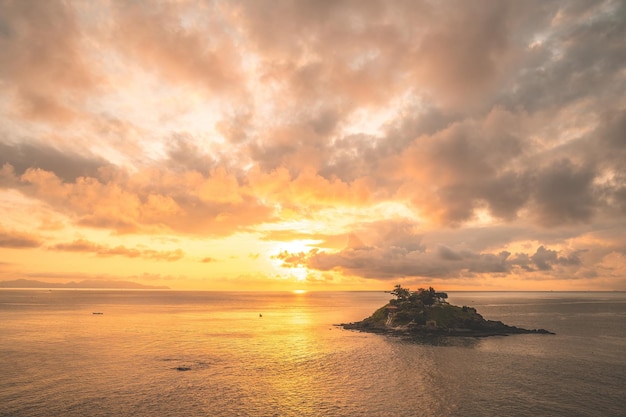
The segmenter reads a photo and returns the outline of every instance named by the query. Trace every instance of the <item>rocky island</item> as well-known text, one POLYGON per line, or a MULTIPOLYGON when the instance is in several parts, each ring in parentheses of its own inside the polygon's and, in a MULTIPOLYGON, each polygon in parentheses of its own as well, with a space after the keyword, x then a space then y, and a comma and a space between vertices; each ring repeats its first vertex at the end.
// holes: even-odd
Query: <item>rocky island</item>
POLYGON ((396 285, 394 290, 389 293, 395 296, 389 303, 375 311, 372 315, 359 322, 340 324, 344 329, 407 336, 458 336, 481 337, 500 335, 521 334, 555 334, 545 329, 534 329, 530 330, 504 324, 500 321, 486 320, 474 308, 466 306, 460 307, 449 304, 446 300, 448 297, 446 293, 435 291, 432 287, 415 291, 396 285))

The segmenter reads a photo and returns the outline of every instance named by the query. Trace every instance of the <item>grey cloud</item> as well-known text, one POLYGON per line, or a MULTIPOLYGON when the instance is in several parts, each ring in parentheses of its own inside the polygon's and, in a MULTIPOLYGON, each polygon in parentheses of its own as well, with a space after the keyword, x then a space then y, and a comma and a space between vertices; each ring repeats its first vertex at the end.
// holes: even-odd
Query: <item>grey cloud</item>
POLYGON ((213 94, 228 93, 232 95, 241 93, 240 72, 238 50, 223 24, 214 18, 220 14, 208 3, 206 8, 190 10, 185 3, 152 3, 132 2, 115 5, 112 10, 117 26, 112 35, 115 46, 135 63, 150 71, 178 84, 190 84, 206 89, 213 94), (202 15, 202 24, 198 25, 193 21, 202 15), (211 30, 205 31, 208 26, 211 30))
MULTIPOLYGON (((550 271, 557 267, 576 271, 583 266, 580 256, 584 250, 565 253, 549 249, 542 245, 533 253, 518 253, 512 256, 509 251, 503 250, 493 252, 468 249, 473 245, 463 242, 450 245, 442 243, 425 244, 425 239, 429 242, 439 240, 443 236, 422 236, 414 231, 415 224, 408 222, 382 221, 361 226, 359 234, 369 237, 369 244, 350 244, 341 251, 331 253, 315 249, 308 252, 292 253, 284 251, 276 257, 287 267, 298 267, 302 266, 321 271, 339 270, 348 275, 355 275, 375 279, 391 279, 401 277, 426 277, 439 278, 470 277, 476 274, 497 274, 503 276, 541 271, 550 271)), ((351 241, 356 241, 357 237, 351 237, 351 241)))
POLYGON ((531 178, 527 173, 509 172, 505 172, 483 182, 479 186, 479 196, 483 198, 487 203, 490 211, 495 217, 508 220, 512 220, 516 218, 519 210, 525 205, 529 198, 531 185, 531 178))
POLYGON ((556 225, 590 220, 594 212, 595 201, 594 197, 593 182, 595 173, 590 167, 578 167, 567 160, 558 162, 539 173, 534 191, 534 198, 537 205, 537 213, 540 223, 547 225, 556 225))
POLYGON ((23 116, 51 120, 65 120, 72 117, 72 111, 67 105, 61 91, 70 94, 75 98, 94 87, 96 77, 88 65, 82 52, 81 35, 71 3, 59 2, 38 2, 36 5, 27 1, 5 1, 0 4, 0 13, 3 17, 2 24, 3 34, 0 38, 0 79, 5 81, 3 91, 16 94, 17 101, 15 105, 23 116))
MULTIPOLYGON (((336 253, 330 253, 315 251, 298 255, 298 262, 305 265, 309 268, 324 271, 337 269, 346 274, 378 279, 391 279, 401 277, 429 277, 446 278, 470 275, 476 273, 506 273, 510 271, 510 265, 507 261, 509 252, 502 252, 498 254, 482 253, 467 251, 456 251, 450 248, 440 246, 434 251, 409 251, 404 248, 384 246, 377 246, 369 248, 353 249, 346 249, 336 253)), ((293 260, 285 254, 283 258, 286 266, 293 260)))
POLYGON ((218 131, 233 145, 238 145, 247 142, 251 133, 252 125, 252 111, 245 109, 240 112, 226 115, 223 119, 218 122, 216 126, 218 131))
POLYGON ((623 154, 626 150, 626 109, 622 109, 619 111, 614 111, 605 113, 601 120, 601 125, 597 133, 598 138, 609 146, 611 152, 619 151, 623 154))
POLYGON ((619 145, 624 126, 623 113, 614 113, 602 119, 607 121, 596 130, 547 151, 537 151, 526 135, 533 132, 518 131, 515 125, 517 116, 500 117, 505 123, 507 118, 512 119, 509 133, 501 121, 494 124, 492 114, 481 125, 469 121, 449 127, 431 136, 419 137, 405 152, 406 160, 415 172, 407 174, 404 189, 414 193, 416 207, 425 206, 438 214, 445 223, 458 225, 473 218, 477 209, 487 206, 492 216, 509 221, 515 220, 522 208, 529 209, 530 219, 546 227, 592 221, 594 216, 612 205, 622 206, 621 192, 626 174, 622 160, 626 155, 619 145), (413 175, 425 177, 428 183, 419 180, 411 185, 413 175), (611 182, 598 183, 606 174, 611 176, 611 182))
POLYGON ((500 76, 503 70, 499 67, 503 62, 509 47, 509 31, 507 27, 510 12, 509 2, 490 3, 490 7, 466 7, 467 3, 457 3, 455 8, 451 7, 439 16, 440 20, 436 28, 425 35, 415 57, 420 62, 424 72, 423 77, 428 79, 430 84, 436 86, 434 95, 441 93, 457 99, 478 94, 483 95, 500 76))
POLYGON ((361 1, 311 2, 273 1, 270 6, 267 2, 243 3, 239 9, 249 41, 258 48, 267 59, 265 67, 268 73, 288 83, 291 91, 300 96, 341 97, 343 106, 356 102, 373 101, 382 102, 407 87, 398 81, 402 79, 415 80, 414 86, 420 85, 431 90, 431 100, 438 100, 445 95, 459 98, 477 94, 483 97, 485 88, 496 87, 513 62, 510 58, 521 47, 516 37, 526 26, 536 27, 547 22, 556 11, 555 7, 542 6, 546 2, 482 2, 480 7, 464 2, 429 3, 416 1, 408 2, 361 1))
POLYGON ((99 168, 111 165, 106 160, 92 155, 84 156, 67 151, 63 151, 45 144, 37 144, 22 142, 16 144, 0 142, 0 165, 9 164, 14 168, 17 175, 22 175, 28 168, 38 168, 55 173, 60 178, 66 181, 73 181, 79 177, 86 176, 97 177, 99 168))
POLYGON ((350 134, 335 137, 330 148, 326 150, 327 158, 322 161, 322 165, 319 169, 320 175, 329 178, 336 177, 349 182, 361 177, 375 177, 380 189, 388 188, 393 191, 400 184, 389 174, 397 165, 396 158, 422 136, 430 136, 443 130, 456 121, 459 115, 445 112, 438 108, 418 109, 410 106, 402 111, 402 116, 394 120, 389 121, 383 128, 383 136, 379 137, 368 133, 350 134))
POLYGON ((321 161, 327 157, 328 147, 328 139, 319 137, 308 122, 278 127, 264 132, 263 138, 249 144, 247 148, 249 155, 263 171, 271 171, 280 167, 286 167, 294 177, 305 168, 317 169, 321 165, 321 161))
POLYGON ((461 255, 457 253, 448 247, 443 245, 439 245, 438 248, 438 252, 440 257, 445 260, 450 260, 457 261, 463 259, 461 255))
POLYGON ((552 264, 557 261, 557 252, 553 250, 547 250, 542 246, 537 249, 535 254, 530 257, 530 260, 536 265, 539 270, 548 270, 552 269, 552 264))
POLYGON ((418 224, 407 220, 382 220, 376 222, 366 223, 362 224, 355 228, 354 232, 349 234, 346 249, 365 249, 369 250, 374 248, 383 246, 404 252, 424 252, 423 235, 417 232, 418 224), (378 242, 375 246, 368 245, 367 242, 378 242))
MULTIPOLYGON (((621 212, 622 214, 626 214, 626 185, 623 185, 613 191, 612 194, 613 200, 615 204, 621 212)), ((621 179, 621 184, 626 184, 626 176, 621 179)))
POLYGON ((599 120, 597 128, 584 137, 587 146, 580 151, 596 158, 597 169, 610 169, 616 177, 616 182, 620 185, 624 185, 623 177, 626 176, 626 166, 623 161, 626 160, 626 107, 619 109, 608 109, 598 115, 599 120))
MULTIPOLYGON (((424 245, 428 247, 438 247, 436 246, 471 248, 476 251, 480 252, 504 246, 511 242, 526 239, 530 236, 537 236, 537 230, 531 230, 527 227, 521 227, 518 225, 502 224, 497 226, 483 227, 466 227, 459 229, 452 229, 446 228, 430 231, 424 238, 424 245)), ((545 234, 542 239, 546 238, 545 234)))
POLYGON ((407 253, 397 248, 370 248, 372 249, 348 250, 333 254, 323 252, 312 254, 308 257, 306 267, 323 271, 338 269, 349 275, 356 275, 368 278, 392 278, 402 276, 449 276, 449 271, 442 264, 432 257, 421 256, 407 253))
MULTIPOLYGON (((502 102, 508 102, 512 107, 521 106, 531 111, 541 111, 554 106, 563 106, 585 97, 589 99, 591 90, 596 98, 601 96, 605 102, 616 100, 624 86, 621 72, 626 61, 626 31, 624 23, 626 19, 626 7, 622 1, 607 1, 589 2, 574 2, 552 3, 559 5, 558 13, 554 14, 552 27, 546 27, 538 33, 541 42, 527 51, 516 76, 513 90, 502 96, 502 102), (541 35, 548 36, 542 40, 541 35)), ((590 109, 597 103, 593 100, 590 109)))
POLYGON ((183 171, 196 171, 206 173, 210 171, 216 164, 215 158, 212 157, 198 147, 194 138, 187 134, 183 133, 177 133, 172 136, 168 150, 168 165, 173 168, 183 171))
POLYGON ((437 212, 442 221, 451 224, 459 224, 473 218, 476 209, 486 203, 489 207, 492 215, 509 220, 515 219, 517 213, 528 201, 530 190, 530 175, 524 172, 524 166, 519 162, 527 157, 529 150, 524 147, 523 132, 516 126, 518 122, 515 115, 496 109, 480 121, 469 119, 451 124, 444 129, 432 135, 419 137, 403 152, 403 159, 411 171, 406 177, 404 189, 415 195, 415 203, 417 207, 424 205, 430 211, 437 212), (414 185, 410 184, 413 176, 418 178, 414 185))
MULTIPOLYGON (((555 265, 578 268, 582 263, 577 253, 573 253, 566 256, 559 256, 558 252, 540 247, 534 255, 518 254, 512 257, 510 252, 502 251, 495 253, 482 253, 465 250, 456 250, 440 245, 433 251, 408 251, 395 247, 375 247, 360 249, 346 249, 336 253, 328 253, 317 251, 298 254, 298 265, 305 265, 309 268, 324 271, 337 269, 348 275, 356 275, 368 278, 387 279, 402 277, 419 277, 448 278, 481 274, 492 274, 509 275, 515 272, 514 267, 520 267, 528 273, 536 271, 551 271, 555 265)), ((283 260, 288 267, 295 259, 284 253, 283 260)))
POLYGON ((535 267, 539 271, 548 271, 552 270, 554 266, 558 265, 567 266, 572 266, 576 267, 582 264, 580 257, 580 255, 584 250, 573 252, 565 256, 560 256, 558 251, 549 249, 547 249, 543 246, 538 247, 535 253, 531 255, 525 254, 516 254, 511 263, 520 266, 529 271, 533 271, 535 267))
MULTIPOLYGON (((581 256, 585 250, 574 250, 569 253, 560 252, 541 246, 535 252, 511 254, 501 250, 492 253, 490 248, 503 246, 510 242, 537 239, 558 244, 564 240, 584 235, 590 226, 550 229, 504 226, 431 232, 425 236, 413 232, 416 225, 406 222, 379 222, 360 227, 358 234, 367 237, 367 245, 350 245, 343 250, 335 253, 319 251, 298 254, 298 264, 323 271, 338 269, 350 274, 379 279, 408 276, 443 277, 468 276, 472 274, 499 274, 503 275, 538 272, 556 272, 555 268, 569 268, 570 274, 561 275, 573 278, 586 274, 596 273, 590 267, 584 266, 581 256)), ((601 258, 615 248, 599 251, 595 248, 589 252, 589 259, 601 258)))
POLYGON ((511 254, 505 250, 497 254, 485 253, 478 253, 467 250, 454 250, 444 245, 438 245, 437 252, 441 259, 445 261, 450 261, 459 264, 458 268, 465 269, 471 273, 502 273, 507 272, 510 268, 506 261, 511 254))
POLYGON ((376 144, 375 138, 367 135, 359 134, 357 135, 347 135, 336 139, 332 145, 332 149, 328 149, 328 157, 322 161, 322 165, 319 170, 320 174, 326 178, 331 178, 335 177, 348 182, 352 181, 358 178, 369 176, 379 171, 380 167, 384 160, 390 153, 376 144))
POLYGON ((398 248, 407 252, 422 252, 426 249, 422 242, 423 236, 415 231, 417 225, 411 221, 403 220, 384 220, 364 225, 365 233, 372 236, 371 239, 375 241, 379 245, 391 248, 398 248))
POLYGON ((310 121, 310 125, 311 125, 315 133, 319 135, 328 135, 334 130, 337 125, 340 116, 338 112, 334 110, 328 108, 326 109, 322 109, 317 112, 313 116, 310 121))
POLYGON ((596 157, 596 177, 601 181, 594 185, 599 203, 604 203, 606 210, 601 214, 605 217, 615 217, 619 218, 626 214, 626 166, 624 162, 626 158, 626 109, 608 111, 601 116, 598 128, 587 136, 588 145, 583 151, 596 157))

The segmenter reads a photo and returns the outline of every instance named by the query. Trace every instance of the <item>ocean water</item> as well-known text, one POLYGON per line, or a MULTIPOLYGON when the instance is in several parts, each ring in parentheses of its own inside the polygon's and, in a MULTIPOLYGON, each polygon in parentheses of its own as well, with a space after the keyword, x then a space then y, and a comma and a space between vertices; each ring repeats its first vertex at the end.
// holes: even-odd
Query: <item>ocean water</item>
POLYGON ((0 416, 626 416, 626 293, 537 293, 449 292, 451 304, 474 306, 484 317, 527 328, 547 328, 557 335, 518 335, 502 337, 433 339, 419 341, 343 330, 332 324, 359 320, 367 316, 391 297, 381 292, 238 293, 217 292, 75 290, 0 290, 0 416))

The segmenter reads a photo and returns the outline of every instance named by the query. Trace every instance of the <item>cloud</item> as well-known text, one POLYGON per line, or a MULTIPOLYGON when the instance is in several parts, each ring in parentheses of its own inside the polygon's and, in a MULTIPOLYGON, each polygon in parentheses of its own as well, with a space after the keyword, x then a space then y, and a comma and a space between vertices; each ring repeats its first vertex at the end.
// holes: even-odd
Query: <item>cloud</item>
POLYGON ((281 261, 283 266, 288 268, 303 267, 320 271, 336 271, 348 276, 357 276, 374 279, 395 279, 407 277, 442 278, 471 277, 479 275, 517 276, 538 271, 550 271, 557 266, 569 273, 575 272, 584 265, 580 257, 582 250, 567 253, 539 246, 534 254, 520 253, 513 255, 509 251, 483 252, 440 244, 430 247, 423 243, 423 237, 412 232, 410 223, 380 222, 368 226, 366 232, 376 237, 375 243, 368 244, 349 245, 343 249, 335 252, 323 251, 316 248, 306 252, 292 253, 284 250, 274 257, 281 261))
POLYGON ((233 94, 242 87, 239 76, 240 59, 235 46, 235 40, 230 37, 227 30, 220 30, 220 21, 213 17, 220 12, 217 7, 208 5, 190 10, 185 3, 171 3, 145 4, 136 2, 129 4, 118 4, 113 7, 113 41, 117 51, 121 52, 146 71, 155 73, 162 77, 182 84, 189 83, 196 87, 206 88, 213 94, 226 92, 233 94))
MULTIPOLYGON (((581 154, 582 150, 550 145, 558 141, 545 126, 550 119, 557 126, 595 104, 595 94, 576 86, 590 103, 580 104, 579 96, 558 95, 563 111, 555 105, 534 107, 532 100, 545 94, 523 95, 534 88, 529 75, 541 68, 560 80, 564 71, 591 73, 584 65, 591 55, 612 79, 620 76, 618 63, 622 61, 619 20, 624 8, 613 2, 577 7, 559 4, 494 2, 477 9, 463 3, 423 4, 419 2, 394 4, 373 1, 355 5, 347 1, 334 4, 275 2, 268 16, 263 2, 197 8, 185 2, 154 6, 112 7, 102 25, 90 35, 120 60, 146 69, 169 86, 192 84, 202 86, 211 94, 233 89, 253 95, 248 105, 227 106, 216 125, 230 141, 229 147, 206 150, 199 138, 181 130, 164 138, 166 155, 158 178, 179 176, 178 183, 183 186, 197 173, 211 177, 224 166, 237 184, 225 182, 222 190, 206 188, 215 197, 223 194, 247 201, 245 212, 260 211, 266 214, 256 220, 266 221, 271 210, 254 204, 257 193, 295 207, 339 201, 360 204, 406 196, 421 214, 441 224, 459 226, 474 219, 483 208, 496 218, 514 222, 522 210, 537 211, 532 220, 547 227, 591 220, 600 204, 594 182, 601 168, 581 154), (374 115, 391 104, 397 106, 377 133, 352 133, 346 129, 359 111, 374 115), (469 112, 446 103, 480 100, 485 106, 469 112), (596 47, 604 35, 615 54, 599 56, 596 47), (244 56, 252 60, 255 71, 245 71, 244 56), (551 190, 555 188, 568 195, 559 201, 551 190), (402 93, 414 99, 395 102, 402 93), (200 25, 205 17, 215 25, 200 25), (417 87, 406 91, 407 80, 417 87), (261 89, 256 83, 265 82, 269 89, 261 89), (253 188, 241 190, 249 181, 253 188), (594 16, 591 24, 584 16, 594 16)), ((71 183, 79 175, 96 178, 97 160, 68 157, 68 163, 49 149, 21 146, 6 149, 33 157, 47 152, 57 163, 30 164, 71 183)), ((127 216, 101 214, 83 215, 78 224, 135 232, 154 222, 133 213, 127 216)), ((192 216, 216 210, 191 195, 176 196, 170 189, 153 193, 170 199, 169 207, 192 216)), ((619 146, 620 117, 613 127, 596 131, 611 144, 619 146)), ((5 158, 21 175, 26 167, 25 157, 5 158)), ((202 230, 216 229, 219 234, 233 232, 233 227, 221 227, 224 222, 209 222, 202 230)), ((188 228, 182 217, 159 222, 176 230, 188 228)), ((222 218, 244 214, 231 206, 218 209, 222 218)), ((610 83, 594 78, 597 91, 611 93, 610 83)), ((58 11, 70 21, 77 19, 76 10, 69 7, 58 11)), ((623 186, 606 192, 620 205, 623 186)), ((141 206, 146 196, 122 187, 141 206)), ((593 137, 581 135, 578 142, 589 142, 593 137)), ((70 57, 70 48, 58 52, 70 57)), ((13 7, 15 15, 27 11, 13 7)), ((84 26, 69 25, 78 32, 84 26)), ((56 13, 50 8, 37 13, 56 13)), ((616 106, 617 95, 608 105, 616 106)))
POLYGON ((602 1, 604 2, 552 3, 559 8, 553 10, 550 23, 536 33, 534 42, 527 49, 516 75, 516 87, 507 97, 503 96, 503 100, 524 105, 530 111, 541 111, 581 100, 589 100, 586 104, 591 109, 598 98, 605 102, 600 108, 604 108, 616 99, 616 91, 610 91, 608 86, 620 81, 620 71, 626 57, 623 50, 625 33, 623 25, 625 10, 624 3, 617 1, 602 1), (602 91, 600 95, 595 93, 602 91))
POLYGON ((28 168, 39 168, 46 171, 53 172, 56 176, 65 181, 74 181, 79 177, 96 176, 98 172, 99 168, 110 165, 105 159, 94 156, 83 156, 60 150, 45 144, 21 143, 6 143, 0 142, 0 166, 7 164, 13 167, 17 175, 22 175, 28 168))
POLYGON ((159 251, 148 249, 128 248, 122 245, 113 247, 97 244, 83 239, 79 239, 74 241, 66 243, 60 243, 47 247, 51 250, 74 252, 81 252, 92 253, 101 256, 121 256, 131 258, 140 258, 152 260, 176 261, 184 257, 184 253, 180 248, 172 251, 159 251))
MULTIPOLYGON (((328 279, 339 272, 353 277, 477 277, 481 274, 511 278, 618 275, 625 242, 605 231, 622 230, 626 213, 626 6, 623 1, 445 1, 258 1, 220 2, 47 2, 34 7, 27 2, 0 1, 0 185, 8 226, 25 231, 22 245, 42 244, 22 225, 41 224, 41 218, 13 207, 39 207, 54 215, 67 228, 45 230, 57 242, 66 241, 62 233, 94 228, 117 234, 219 239, 244 232, 254 236, 246 253, 263 253, 269 241, 310 240, 311 252, 277 254, 283 264, 318 270, 311 280, 328 279)), ((111 247, 95 242, 74 241, 63 248, 102 256, 161 257, 144 248, 111 247)), ((6 242, 19 242, 19 233, 7 231, 6 242)))
MULTIPOLYGON (((594 77, 595 92, 578 83, 575 88, 585 96, 567 94, 569 86, 541 86, 554 93, 554 101, 538 109, 534 104, 547 94, 535 91, 528 74, 542 71, 557 79, 570 79, 578 74, 605 74, 588 66, 590 49, 577 47, 571 37, 579 38, 601 52, 599 36, 609 36, 612 48, 624 46, 617 24, 624 11, 618 3, 611 2, 574 9, 568 5, 537 3, 526 5, 498 2, 481 9, 471 9, 463 4, 441 5, 441 10, 414 4, 427 17, 437 16, 435 25, 426 25, 420 33, 411 33, 418 48, 404 48, 412 63, 423 62, 422 67, 398 61, 397 66, 382 73, 417 77, 415 71, 429 75, 427 84, 441 96, 457 101, 476 94, 487 106, 484 110, 451 112, 436 104, 426 105, 425 117, 419 118, 406 107, 394 124, 402 128, 388 130, 381 135, 343 135, 334 131, 332 144, 308 131, 304 120, 266 141, 254 144, 252 155, 264 170, 286 165, 291 173, 299 167, 316 167, 323 176, 348 181, 366 177, 380 195, 413 194, 413 203, 421 213, 443 224, 459 225, 474 219, 478 210, 486 207, 492 216, 508 221, 514 221, 522 210, 537 211, 531 220, 546 227, 589 221, 605 201, 597 200, 594 180, 599 175, 593 154, 585 155, 582 146, 590 146, 594 138, 581 134, 579 147, 555 146, 563 134, 555 130, 557 126, 570 130, 581 129, 571 121, 578 120, 588 126, 589 118, 583 112, 597 113, 608 106, 620 105, 615 100, 605 103, 597 102, 596 90, 613 97, 613 83, 594 77), (569 202, 559 207, 549 188, 556 186, 569 202), (439 51, 431 57, 425 51, 439 51), (585 18, 595 16, 592 24, 585 18), (520 93, 532 90, 532 96, 520 93), (414 118, 422 123, 409 123, 414 118)), ((367 36, 359 37, 363 31, 379 29, 378 20, 366 10, 370 7, 393 28, 404 28, 399 13, 413 16, 412 12, 399 5, 392 12, 380 3, 370 4, 362 11, 351 11, 364 25, 333 31, 336 18, 346 11, 340 6, 314 8, 313 16, 333 16, 325 26, 314 17, 307 19, 300 15, 307 8, 295 9, 284 3, 274 18, 289 14, 293 22, 303 21, 293 32, 307 44, 324 38, 326 30, 334 35, 332 50, 339 58, 323 47, 315 48, 321 59, 340 66, 345 38, 361 46, 360 51, 368 51, 367 36)), ((268 55, 295 59, 298 54, 286 39, 279 39, 276 32, 280 26, 255 20, 260 11, 250 7, 243 12, 260 46, 268 55)), ((290 71, 313 71, 315 82, 307 78, 307 85, 323 86, 305 95, 341 94, 341 90, 326 87, 322 65, 316 61, 300 69, 295 66, 290 71)), ((618 62, 625 62, 621 53, 604 55, 595 56, 610 78, 620 77, 618 62)), ((401 31, 390 30, 385 40, 387 46, 402 45, 401 31)), ((397 94, 392 84, 383 80, 389 95, 397 94)), ((345 122, 349 117, 349 112, 332 117, 345 122)), ((383 53, 375 55, 374 61, 387 59, 383 53)), ((305 99, 297 97, 295 103, 306 103, 305 99)), ((354 74, 345 73, 344 81, 354 74)), ((607 132, 610 137, 621 137, 607 132)))
POLYGON ((444 3, 440 10, 433 11, 437 17, 436 23, 430 26, 412 57, 417 66, 417 76, 421 84, 428 86, 433 98, 449 105, 474 104, 477 98, 482 98, 491 93, 503 82, 514 64, 515 53, 520 46, 515 38, 516 32, 511 30, 520 24, 519 20, 528 17, 523 8, 510 2, 491 2, 488 7, 475 7, 463 2, 444 3))
POLYGON ((187 234, 228 235, 249 226, 271 219, 273 210, 259 201, 249 187, 240 185, 236 177, 222 168, 216 169, 205 175, 195 171, 186 171, 181 175, 168 170, 148 169, 131 176, 123 170, 110 169, 101 172, 99 178, 81 176, 72 182, 64 182, 52 172, 39 169, 29 169, 20 177, 6 164, 2 171, 2 183, 9 187, 15 187, 25 194, 41 200, 74 217, 79 225, 111 229, 121 233, 142 232, 147 233, 170 230, 187 234))
POLYGON ((0 228, 0 247, 5 248, 21 249, 32 248, 38 247, 42 245, 42 240, 39 238, 31 234, 13 231, 0 228))
POLYGON ((308 252, 292 253, 283 251, 275 258, 282 261, 284 267, 306 267, 310 269, 324 271, 338 271, 347 276, 357 276, 374 279, 395 279, 407 277, 440 278, 472 277, 476 275, 495 274, 502 276, 519 275, 521 271, 515 267, 520 267, 527 272, 552 270, 555 265, 578 267, 582 264, 576 252, 565 256, 557 256, 557 251, 547 250, 542 246, 530 257, 526 254, 517 254, 512 257, 510 252, 504 251, 496 253, 481 253, 464 250, 458 251, 441 245, 434 250, 429 249, 422 252, 410 251, 400 248, 374 246, 370 248, 346 249, 335 253, 323 252, 315 249, 308 252))
POLYGON ((73 5, 69 3, 47 2, 34 7, 27 2, 4 1, 0 6, 1 26, 0 42, 0 79, 4 81, 3 89, 13 103, 14 112, 25 118, 41 119, 57 123, 67 122, 76 115, 70 103, 74 100, 81 100, 87 92, 93 89, 98 77, 85 58, 83 38, 73 5))
POLYGON ((594 196, 593 183, 595 174, 593 170, 587 167, 577 167, 567 160, 555 163, 538 174, 537 187, 534 194, 537 205, 536 211, 542 224, 551 225, 580 221, 589 221, 593 213, 597 200, 594 196))
POLYGON ((204 152, 195 144, 194 139, 187 134, 175 134, 168 146, 168 166, 181 172, 189 171, 206 172, 216 167, 216 160, 204 152))
POLYGON ((552 269, 552 265, 556 264, 573 265, 580 265, 580 259, 576 253, 571 254, 567 257, 559 257, 557 251, 545 249, 542 245, 537 250, 535 254, 530 257, 533 263, 541 270, 548 270, 552 269))
POLYGON ((325 271, 338 271, 347 276, 357 276, 374 279, 396 279, 402 277, 431 277, 446 278, 470 275, 477 273, 503 273, 509 271, 505 261, 509 253, 489 254, 468 252, 456 253, 448 249, 439 249, 435 251, 409 251, 404 248, 375 246, 375 247, 356 249, 346 249, 336 253, 331 253, 314 250, 307 253, 280 253, 277 258, 283 261, 283 266, 290 267, 304 266, 310 269, 325 271))

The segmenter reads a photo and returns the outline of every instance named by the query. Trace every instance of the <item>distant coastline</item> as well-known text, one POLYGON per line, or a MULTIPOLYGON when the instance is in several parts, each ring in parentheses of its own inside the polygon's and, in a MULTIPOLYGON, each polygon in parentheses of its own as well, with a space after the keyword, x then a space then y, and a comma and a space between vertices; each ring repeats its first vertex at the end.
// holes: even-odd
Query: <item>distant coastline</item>
POLYGON ((151 290, 160 289, 171 289, 166 286, 153 286, 141 284, 130 281, 113 281, 109 280, 105 281, 89 280, 77 281, 79 282, 72 281, 67 283, 49 282, 44 282, 35 280, 17 279, 18 280, 0 281, 0 289, 82 289, 147 289, 151 290))

